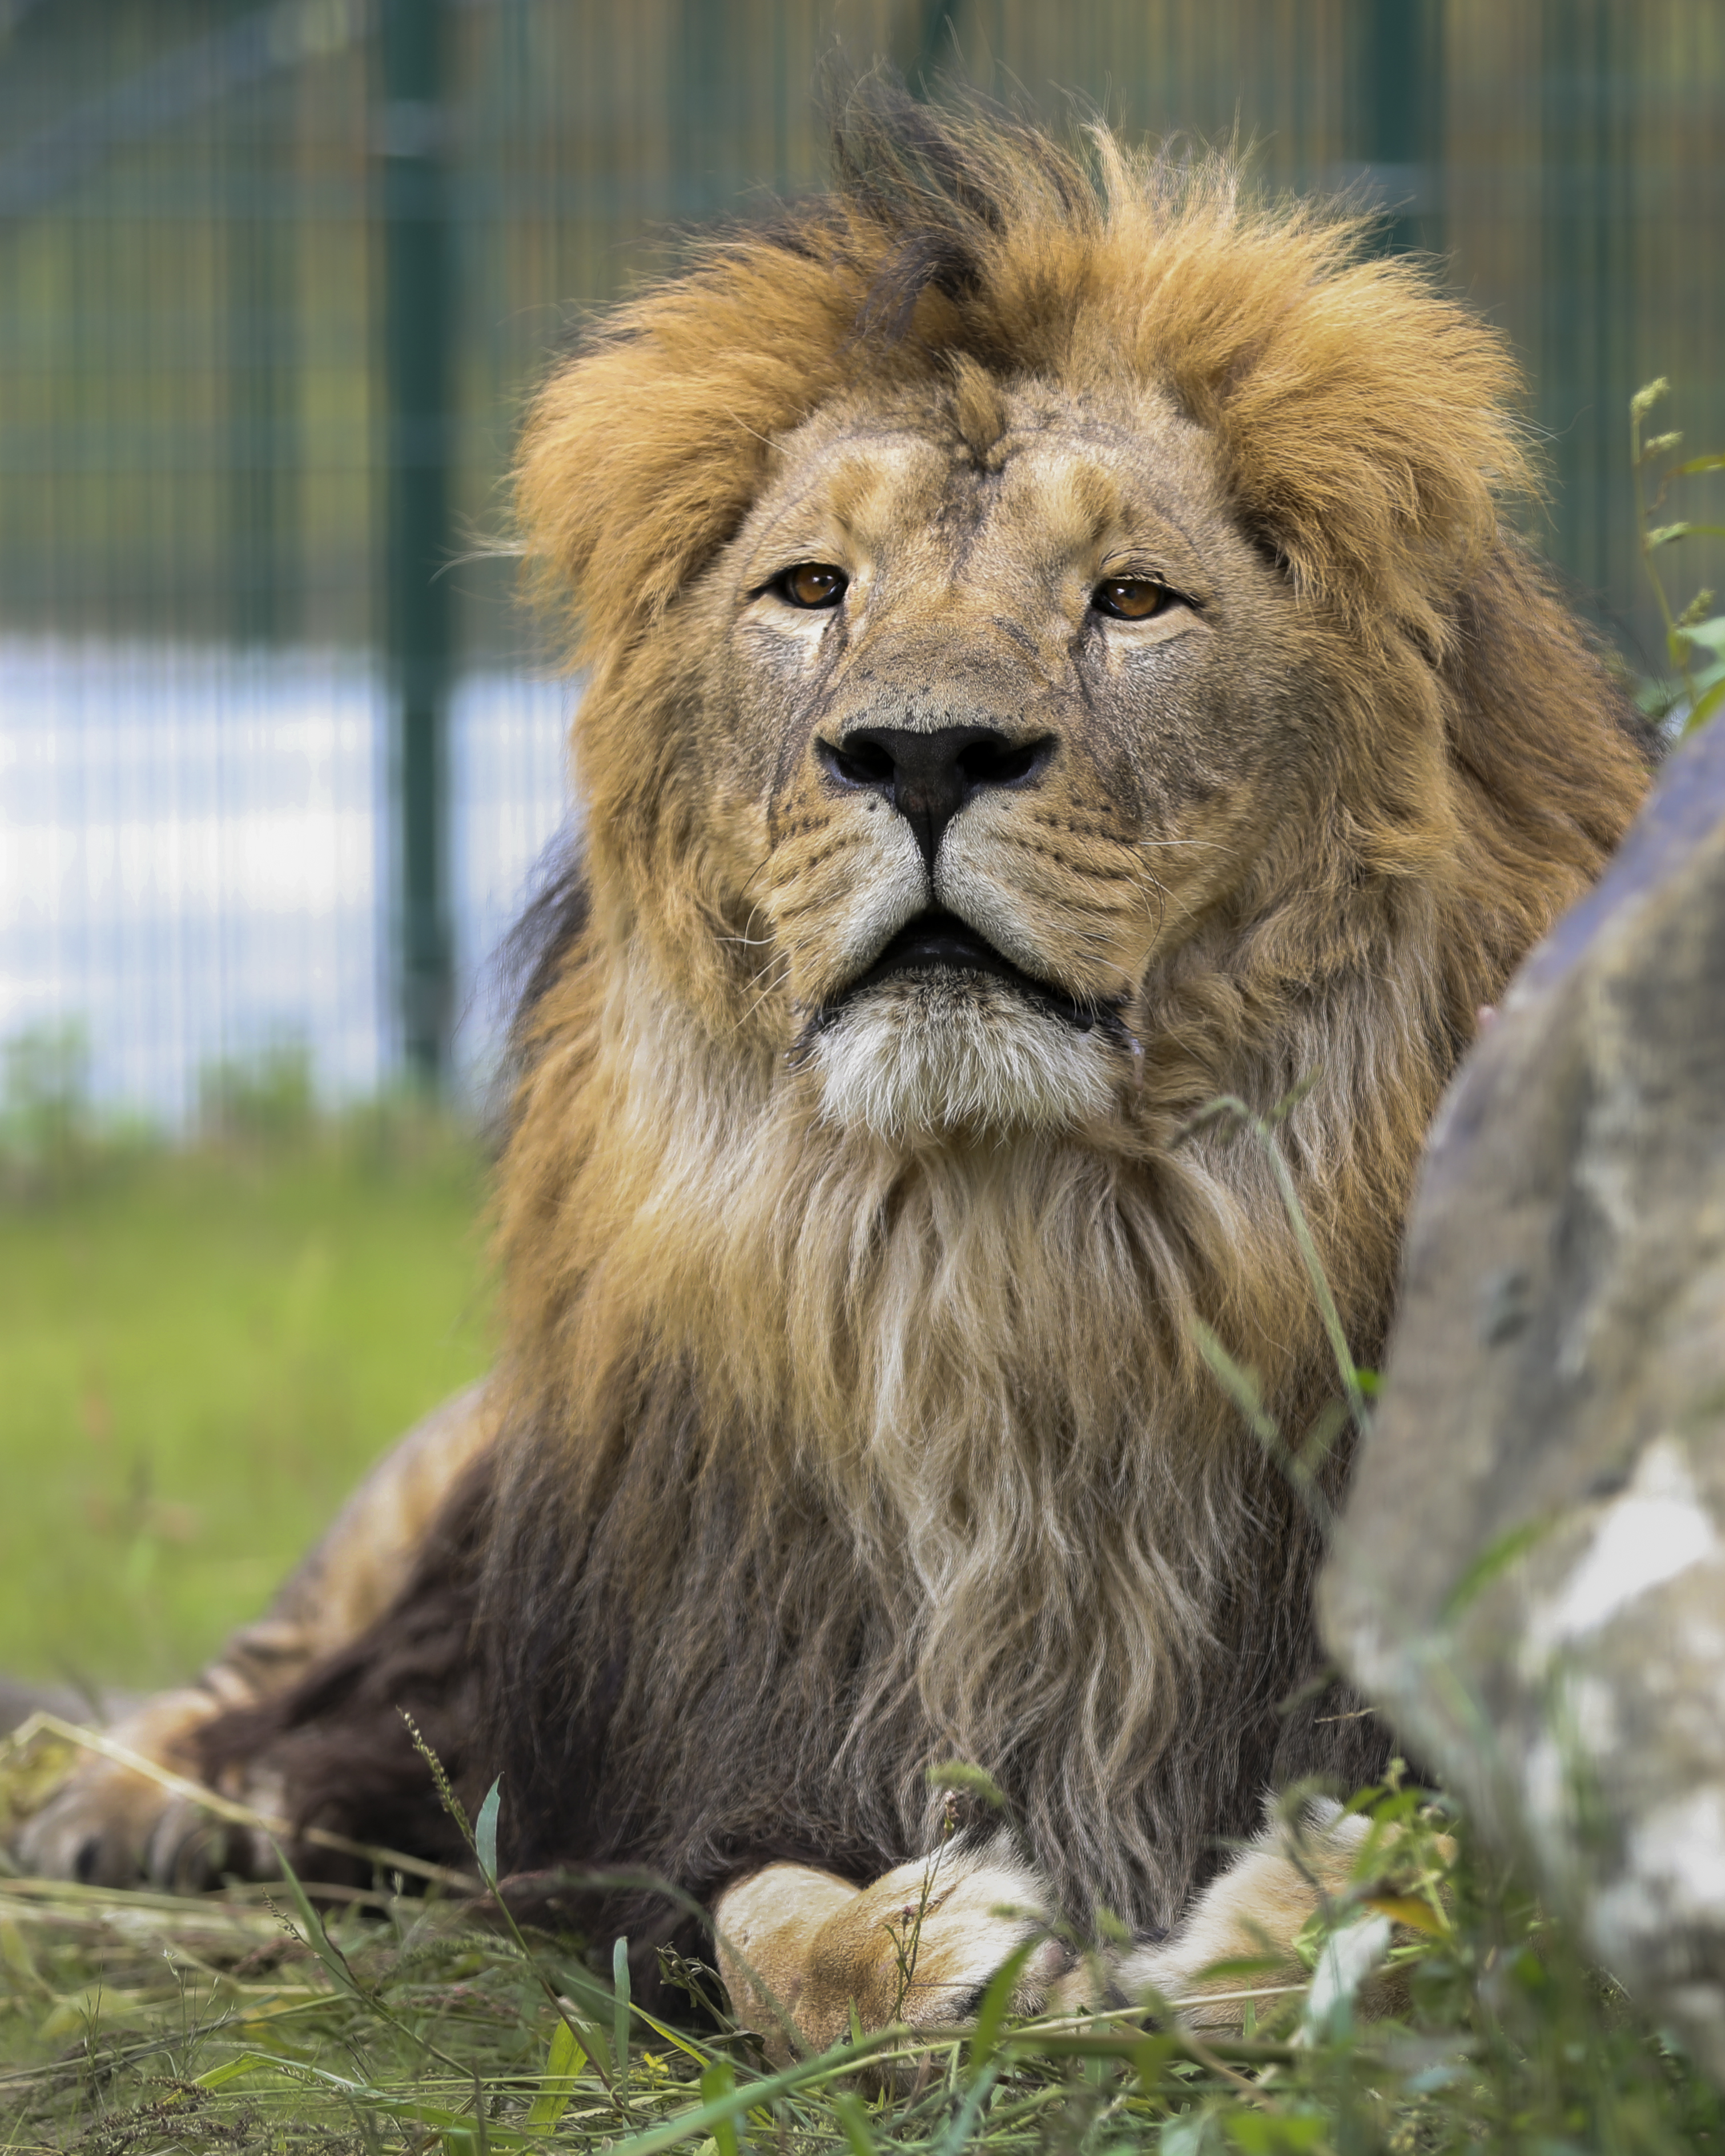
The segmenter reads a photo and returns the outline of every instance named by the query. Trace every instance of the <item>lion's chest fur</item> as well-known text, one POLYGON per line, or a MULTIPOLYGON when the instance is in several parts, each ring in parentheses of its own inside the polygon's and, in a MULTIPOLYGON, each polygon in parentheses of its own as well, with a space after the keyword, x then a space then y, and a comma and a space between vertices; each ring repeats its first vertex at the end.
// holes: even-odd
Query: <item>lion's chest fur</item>
MULTIPOLYGON (((732 1184, 711 1237, 685 1245, 676 1296, 737 1291, 733 1358, 667 1292, 645 1332, 568 1406, 526 1408, 489 1585, 505 1714, 498 1740, 536 1861, 580 1854, 654 1867, 699 1893, 764 1858, 792 1856, 869 1877, 925 1846, 937 1804, 926 1771, 953 1758, 981 1767, 1001 1785, 1035 1858, 1082 1917, 1098 1899, 1142 1929, 1167 1925, 1224 1837, 1251 1831, 1286 1730, 1277 1710, 1317 1662, 1308 1613, 1317 1537, 1180 1333, 1184 1306, 1159 1284, 1144 1191, 1113 1168, 1044 1151, 1022 1176, 1000 1161, 850 1191, 829 1176, 812 1186, 795 1234, 783 1206, 755 1240, 732 1184), (778 1346, 778 1394, 767 1387, 768 1342, 778 1346)), ((1280 1372, 1279 1404, 1303 1416, 1317 1404, 1308 1353, 1280 1372)))
MULTIPOLYGON (((775 1077, 715 1048, 634 979, 632 993, 590 996, 587 1053, 543 1070, 516 1145, 545 1148, 535 1175, 557 1202, 514 1252, 522 1364, 511 1481, 489 1570, 499 1750, 538 1861, 590 1853, 655 1866, 698 1892, 763 1856, 794 1856, 869 1876, 922 1847, 936 1808, 926 1770, 955 1758, 983 1768, 1005 1790, 1036 1860, 1082 1913, 1097 1899, 1141 1927, 1167 1923, 1220 1837, 1251 1830, 1286 1728, 1276 1710, 1310 1674, 1316 1532, 1199 1353, 1199 1321, 1214 1325, 1259 1372, 1273 1411, 1302 1432, 1337 1384, 1283 1207, 1260 1152, 1214 1133, 1168 1147, 1209 1074, 1148 1072, 1137 1116, 1095 1138, 947 1146, 915 1156, 824 1125, 775 1077)), ((1394 1223, 1336 1269, 1351 1334, 1367 1354, 1379 1337, 1394 1223)), ((557 1016, 572 1036, 583 1006, 572 993, 557 1016)))

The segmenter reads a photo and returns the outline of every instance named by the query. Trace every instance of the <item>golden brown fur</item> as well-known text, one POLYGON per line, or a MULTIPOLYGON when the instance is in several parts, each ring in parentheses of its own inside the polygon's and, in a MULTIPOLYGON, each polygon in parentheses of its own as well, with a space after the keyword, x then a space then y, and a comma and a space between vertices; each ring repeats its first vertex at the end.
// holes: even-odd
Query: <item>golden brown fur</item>
MULTIPOLYGON (((1199 1357, 1200 1320, 1252 1368, 1285 1430, 1307 1429, 1336 1379, 1288 1222, 1260 1151, 1195 1112, 1224 1093, 1266 1111, 1303 1086, 1283 1137, 1350 1339, 1376 1353, 1420 1137, 1456 1056, 1518 957, 1594 874, 1638 799, 1643 769, 1597 661, 1502 519, 1526 480, 1504 346, 1409 264, 1365 257, 1359 231, 1307 208, 1250 203, 1225 166, 1140 160, 1100 133, 1074 154, 1001 121, 947 121, 871 91, 841 130, 839 194, 708 252, 625 309, 546 387, 525 437, 518 497, 530 559, 588 674, 574 747, 587 810, 584 901, 521 1026, 521 1074, 500 1189, 505 1332, 490 1538, 470 1586, 492 1718, 464 1761, 475 1777, 506 1767, 516 1861, 627 1861, 707 1897, 781 1859, 862 1882, 929 1845, 928 1765, 962 1756, 999 1780, 1049 1902, 1083 1923, 1100 1901, 1151 1936, 1173 1926, 1227 1837, 1250 1835, 1272 1776, 1369 1769, 1374 1727, 1282 1707, 1319 1662, 1308 1607, 1317 1533, 1199 1357), (1049 758, 1027 785, 989 783, 936 839, 831 771, 837 750, 881 714, 910 733, 956 723, 1049 758), (931 904, 960 915, 1065 1007, 947 975, 850 993, 889 939, 931 904), (771 579, 845 551, 844 617, 792 619, 771 579), (1088 592, 1125 573, 1183 593, 1142 629, 1097 620, 1088 592)), ((294 1779, 291 1728, 270 1770, 294 1779)))

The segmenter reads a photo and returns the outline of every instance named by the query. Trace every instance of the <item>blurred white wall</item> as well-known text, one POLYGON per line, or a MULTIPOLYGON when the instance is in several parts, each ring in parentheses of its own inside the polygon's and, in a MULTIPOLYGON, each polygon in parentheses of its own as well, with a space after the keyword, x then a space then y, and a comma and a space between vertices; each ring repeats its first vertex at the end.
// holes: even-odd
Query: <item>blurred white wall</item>
MULTIPOLYGON (((378 670, 355 654, 0 638, 0 1038, 74 1021, 87 1029, 95 1101, 182 1128, 196 1110, 199 1072, 210 1063, 303 1040, 321 1094, 331 1101, 374 1091, 395 1065, 388 973, 388 708, 378 670)), ((486 968, 518 910, 531 871, 568 814, 565 742, 572 693, 567 685, 480 671, 461 679, 451 716, 449 791, 458 988, 458 1065, 469 1086, 483 1085, 501 1014, 486 968)))

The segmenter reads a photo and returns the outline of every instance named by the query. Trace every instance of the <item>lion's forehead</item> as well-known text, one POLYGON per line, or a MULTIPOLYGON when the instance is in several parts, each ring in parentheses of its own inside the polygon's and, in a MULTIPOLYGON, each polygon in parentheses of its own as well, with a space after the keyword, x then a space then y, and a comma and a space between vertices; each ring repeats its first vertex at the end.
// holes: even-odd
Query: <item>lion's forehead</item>
POLYGON ((1062 393, 1040 383, 1001 394, 994 422, 980 426, 936 393, 922 400, 843 401, 814 415, 783 444, 745 537, 745 578, 758 580, 785 556, 842 551, 871 565, 927 575, 962 557, 993 581, 1043 575, 1105 545, 1150 540, 1188 574, 1201 577, 1204 556, 1236 539, 1208 439, 1158 392, 1142 388, 1110 400, 1062 393))

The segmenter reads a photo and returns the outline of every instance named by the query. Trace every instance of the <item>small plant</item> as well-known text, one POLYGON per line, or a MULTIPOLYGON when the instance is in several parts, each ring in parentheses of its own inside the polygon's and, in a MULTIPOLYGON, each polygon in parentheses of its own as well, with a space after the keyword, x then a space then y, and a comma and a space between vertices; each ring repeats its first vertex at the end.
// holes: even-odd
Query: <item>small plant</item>
POLYGON ((88 1028, 80 1018, 28 1026, 0 1042, 0 1203, 8 1199, 33 1204, 87 1192, 96 1182, 110 1180, 111 1170, 134 1168, 156 1148, 156 1134, 145 1121, 99 1108, 91 1086, 92 1053, 88 1028))
POLYGON ((1659 475, 1650 499, 1647 485, 1653 465, 1681 447, 1682 437, 1674 431, 1644 438, 1643 426, 1650 412, 1669 392, 1669 382, 1663 377, 1640 388, 1630 400, 1631 459, 1640 550, 1664 624, 1668 659, 1678 677, 1645 683, 1638 699, 1643 710, 1680 736, 1696 731, 1725 703, 1725 613, 1715 612, 1715 593, 1702 588, 1675 613, 1658 564, 1664 548, 1690 537, 1725 537, 1725 525, 1679 521, 1655 524, 1670 486, 1676 480, 1725 471, 1725 454, 1707 454, 1671 465, 1659 475))
POLYGON ((936 1902, 937 1875, 957 1827, 958 1810, 957 1795, 949 1789, 943 1801, 939 1840, 926 1864, 916 1902, 906 1905, 886 1927, 894 1947, 897 1980, 891 2019, 896 2022, 902 2019, 906 2005, 914 1989, 923 1925, 936 1902))
POLYGON ((4 1078, 0 1082, 0 1133, 7 1152, 45 1177, 61 1175, 80 1158, 90 1142, 92 1122, 90 1087, 90 1051, 87 1029, 80 1021, 74 1020, 28 1028, 9 1037, 0 1048, 4 1078))
POLYGON ((302 1040, 284 1037, 249 1057, 222 1060, 205 1066, 199 1081, 199 1126, 208 1137, 242 1143, 280 1145, 303 1142, 313 1126, 316 1107, 311 1050, 302 1040))

